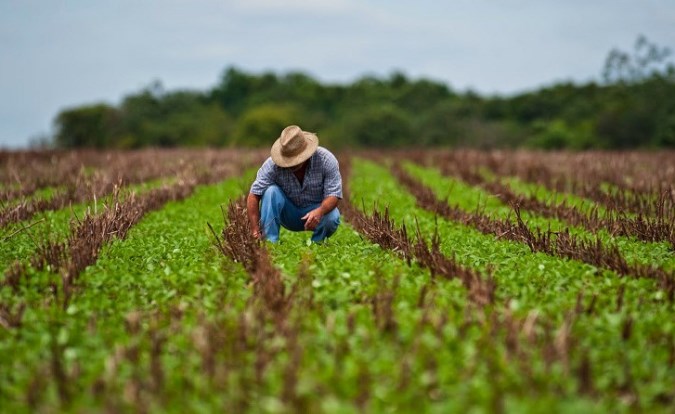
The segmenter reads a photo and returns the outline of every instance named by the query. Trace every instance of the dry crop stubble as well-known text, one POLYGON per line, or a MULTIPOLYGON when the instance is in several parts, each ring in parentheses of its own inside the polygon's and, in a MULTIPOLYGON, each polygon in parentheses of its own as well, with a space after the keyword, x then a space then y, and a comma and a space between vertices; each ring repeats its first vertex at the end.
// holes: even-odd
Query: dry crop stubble
MULTIPOLYGON (((570 291, 576 290, 572 286, 579 288, 577 298, 580 294, 590 298, 589 308, 595 310, 585 314, 596 315, 597 310, 596 300, 598 296, 604 297, 603 302, 616 291, 618 303, 624 303, 623 287, 631 286, 631 290, 626 289, 627 295, 631 297, 628 301, 634 312, 641 312, 643 305, 647 305, 662 317, 667 313, 667 309, 672 305, 672 301, 662 301, 664 291, 653 292, 653 283, 636 283, 624 281, 617 277, 611 284, 619 286, 619 289, 606 289, 609 285, 604 286, 599 293, 594 292, 604 279, 608 283, 607 274, 601 277, 599 273, 592 272, 582 275, 582 270, 588 266, 578 266, 570 262, 546 259, 537 255, 526 254, 512 243, 507 243, 494 240, 489 244, 486 238, 476 236, 459 226, 443 223, 443 236, 445 244, 444 252, 452 251, 454 247, 470 258, 486 255, 492 259, 502 261, 498 274, 501 281, 507 283, 506 289, 499 293, 502 289, 498 286, 497 290, 502 302, 509 297, 504 298, 504 292, 509 291, 523 295, 522 289, 530 285, 539 283, 536 268, 537 262, 541 263, 538 268, 543 272, 551 266, 549 281, 555 283, 556 279, 567 280, 565 284, 547 284, 534 291, 534 296, 540 296, 540 293, 559 290, 559 294, 569 297, 570 291), (529 279, 506 273, 506 268, 510 270, 517 269, 521 272, 528 275, 529 279), (513 286, 513 280, 518 280, 523 286, 513 286), (467 240, 455 238, 457 234, 462 234, 467 240), (575 272, 579 272, 578 277, 574 279, 575 272), (521 265, 512 266, 520 261, 521 265), (650 290, 645 292, 646 287, 650 290)), ((400 203, 393 214, 397 220, 405 219, 410 221, 412 212, 419 210, 411 206, 416 202, 414 198, 410 199, 399 190, 387 175, 384 169, 371 163, 360 161, 359 166, 359 173, 364 177, 359 177, 361 197, 368 194, 368 187, 379 181, 383 188, 373 194, 368 195, 369 202, 380 197, 382 193, 390 194, 392 202, 400 203)), ((649 335, 656 335, 658 343, 653 349, 662 357, 672 358, 672 351, 667 351, 671 346, 671 341, 661 331, 669 328, 651 324, 651 316, 646 315, 647 321, 640 321, 640 334, 642 338, 646 331, 652 331, 649 335)), ((611 320, 621 321, 622 332, 633 332, 632 316, 609 315, 605 316, 611 320)), ((599 315, 587 318, 580 324, 575 324, 576 328, 587 332, 588 326, 597 323, 599 329, 601 325, 599 315)), ((434 218, 420 211, 418 214, 424 216, 424 228, 433 230, 434 218)), ((630 379, 630 389, 640 387, 639 381, 630 379)), ((661 391, 656 399, 669 398, 670 393, 661 391)), ((591 365, 597 366, 597 355, 588 360, 591 365)), ((623 364, 625 370, 634 370, 635 366, 623 364)), ((522 297, 514 302, 515 309, 519 307, 518 303, 527 297, 522 297)), ((557 298, 550 298, 551 302, 559 303, 566 302, 557 298)), ((630 399, 634 402, 637 391, 633 390, 630 399)), ((617 306, 617 310, 612 312, 625 313, 621 306, 617 306)), ((626 335, 620 333, 621 337, 634 338, 634 335, 626 335)), ((586 351, 596 354, 595 350, 591 347, 586 351)), ((542 304, 531 303, 530 306, 541 306, 542 304)), ((622 385, 616 389, 620 392, 622 385)), ((667 362, 668 367, 673 365, 667 362)), ((589 340, 583 339, 587 344, 589 340)), ((606 302, 601 306, 606 307, 606 302)), ((603 314, 608 311, 604 309, 603 314)), ((645 392, 644 387, 641 392, 645 392)), ((597 335, 593 333, 592 337, 597 335)))
MULTIPOLYGON (((437 231, 431 238, 431 250, 417 225, 415 242, 408 239, 404 224, 398 229, 389 217, 388 208, 381 214, 375 207, 368 216, 349 203, 349 192, 347 187, 343 209, 348 220, 367 238, 381 246, 397 252, 410 263, 411 258, 431 270, 432 281, 436 275, 448 279, 460 278, 467 291, 469 300, 473 303, 469 325, 477 322, 490 333, 482 339, 484 347, 498 353, 502 352, 494 344, 503 343, 506 359, 518 366, 525 380, 535 385, 536 381, 530 365, 533 358, 543 358, 547 370, 554 369, 555 364, 561 363, 567 373, 577 377, 579 394, 593 396, 594 388, 591 373, 593 369, 586 348, 576 349, 577 340, 571 331, 577 317, 586 311, 582 305, 583 293, 579 293, 576 307, 566 311, 562 326, 533 310, 523 317, 512 314, 509 301, 495 305, 494 292, 498 287, 492 275, 484 276, 472 269, 461 265, 439 252, 440 237, 437 231)), ((379 327, 387 331, 395 329, 396 324, 391 311, 391 299, 399 281, 395 278, 391 290, 384 289, 373 299, 373 310, 379 327)), ((428 316, 434 301, 426 297, 427 284, 420 292, 418 304, 424 310, 421 326, 429 323, 440 336, 447 321, 444 317, 432 323, 428 316)), ((486 352, 488 370, 497 378, 502 375, 493 354, 486 352)), ((491 384, 497 390, 491 407, 498 410, 504 410, 504 397, 496 383, 491 384)), ((346 176, 350 176, 349 162, 342 160, 343 171, 346 176)), ((427 391, 432 395, 439 392, 432 381, 427 391)), ((435 361, 430 357, 429 368, 435 372, 435 361)), ((409 384, 404 375, 402 386, 409 384)), ((468 366, 469 372, 475 368, 468 366)), ((459 329, 468 329, 467 325, 459 329)))
POLYGON ((628 263, 616 245, 605 245, 597 235, 594 240, 586 240, 571 234, 568 229, 556 232, 537 228, 533 231, 524 223, 521 217, 519 205, 512 205, 517 222, 515 223, 508 219, 495 219, 479 211, 469 212, 449 205, 447 201, 439 200, 431 189, 427 187, 404 171, 400 164, 396 163, 392 165, 392 171, 399 181, 416 199, 419 206, 442 216, 450 220, 474 227, 485 234, 492 234, 497 237, 527 244, 532 252, 541 252, 554 256, 579 260, 600 267, 610 269, 623 276, 643 277, 656 280, 671 302, 675 299, 675 277, 673 273, 659 267, 628 263))
MULTIPOLYGON (((101 211, 88 211, 81 220, 77 216, 71 221, 69 235, 65 241, 58 241, 47 239, 39 242, 35 253, 28 262, 15 261, 6 274, 1 285, 7 285, 18 291, 21 280, 28 278, 29 266, 36 271, 46 270, 60 276, 60 284, 50 279, 48 291, 59 301, 64 311, 68 306, 79 276, 86 267, 95 263, 103 246, 114 239, 124 239, 128 231, 149 212, 161 209, 169 201, 182 200, 191 195, 198 185, 218 182, 241 170, 251 161, 249 157, 237 157, 237 154, 228 152, 226 156, 228 162, 211 169, 187 174, 174 183, 139 194, 132 192, 122 197, 123 190, 119 187, 115 187, 108 203, 102 207, 101 211)), ((20 324, 24 303, 20 301, 18 306, 3 305, 4 313, 12 327, 20 324)))
MULTIPOLYGON (((197 213, 183 230, 165 235, 186 211, 196 209, 218 214, 218 197, 199 198, 183 208, 157 206, 146 229, 156 229, 148 243, 119 213, 113 224, 87 226, 92 232, 112 233, 117 225, 135 243, 113 242, 80 277, 83 288, 65 311, 59 302, 49 308, 62 324, 51 326, 42 362, 28 356, 42 352, 30 326, 47 319, 47 308, 19 302, 10 307, 0 306, 0 348, 12 350, 18 361, 34 361, 23 368, 0 358, 17 375, 11 384, 0 375, 0 400, 8 389, 17 390, 30 409, 134 411, 214 409, 237 412, 271 410, 304 411, 383 411, 397 406, 402 411, 422 410, 465 411, 478 407, 492 411, 509 410, 570 409, 570 401, 587 410, 664 410, 674 400, 667 379, 672 377, 675 349, 665 316, 673 303, 657 298, 648 280, 619 279, 567 261, 530 253, 555 244, 517 220, 501 231, 518 232, 519 244, 495 239, 432 215, 404 200, 406 193, 384 172, 361 163, 353 177, 348 159, 340 159, 345 183, 345 199, 339 207, 346 221, 330 244, 306 246, 302 237, 289 237, 282 246, 266 246, 251 237, 242 201, 227 206, 223 230, 202 234, 200 244, 191 246, 197 228, 218 218, 197 213), (220 260, 209 243, 214 242, 220 255, 235 258, 248 272, 226 259, 220 260), (129 266, 110 256, 128 254, 129 266), (559 272, 577 272, 581 283, 559 272), (122 310, 119 316, 106 314, 106 307, 122 310), (162 210, 176 213, 161 220, 162 210), (531 272, 541 262, 546 270, 531 272), (405 206, 386 205, 390 199, 405 206), (22 338, 29 351, 22 353, 22 338), (515 255, 518 265, 508 265, 515 255)), ((67 243, 45 244, 43 262, 70 262, 67 243)), ((4 280, 3 293, 24 292, 29 285, 19 271, 4 280)), ((236 186, 228 185, 227 200, 237 196, 236 186)), ((477 218, 476 223, 490 231, 491 221, 477 218)), ((455 220, 468 219, 463 212, 455 212, 455 220)), ((567 249, 578 251, 572 240, 567 240, 567 249)))
MULTIPOLYGON (((432 157, 428 153, 418 152, 404 158, 429 167, 438 167, 446 175, 455 177, 471 185, 483 188, 506 203, 519 205, 521 209, 533 212, 546 217, 554 217, 562 220, 573 226, 582 226, 592 232, 606 230, 610 235, 633 237, 649 242, 665 241, 671 243, 671 248, 675 251, 675 190, 672 186, 671 175, 664 173, 648 181, 644 180, 639 192, 626 188, 611 191, 603 189, 607 183, 596 177, 593 178, 596 190, 588 194, 576 191, 580 196, 587 196, 598 203, 587 209, 568 203, 565 194, 566 188, 550 177, 541 179, 550 175, 544 164, 532 169, 520 165, 508 167, 515 161, 501 153, 488 153, 472 152, 455 154, 453 153, 432 157), (542 183, 553 192, 547 199, 541 199, 531 194, 527 195, 516 193, 509 185, 502 182, 502 177, 515 176, 530 182, 542 183), (497 176, 489 177, 484 173, 486 168, 497 176)), ((547 154, 528 153, 519 155, 525 160, 530 160, 540 156, 547 158, 547 154)), ((616 178, 610 179, 603 173, 603 178, 616 183, 616 178)), ((571 180, 572 178, 564 176, 560 180, 571 180)), ((527 167, 529 162, 523 161, 527 167)), ((665 171, 669 168, 666 163, 665 171)), ((580 179, 588 178, 584 175, 580 179)), ((672 165, 675 161, 669 160, 672 165)))
MULTIPOLYGON (((211 184, 214 178, 223 176, 224 171, 241 155, 235 151, 191 150, 180 149, 167 151, 151 150, 106 152, 98 151, 76 152, 74 157, 65 157, 68 161, 64 163, 58 154, 52 155, 51 162, 55 164, 57 170, 52 175, 48 175, 50 163, 38 162, 39 168, 33 169, 34 161, 19 158, 18 164, 26 168, 26 164, 31 165, 31 169, 27 169, 22 181, 18 183, 18 189, 25 193, 22 189, 42 188, 41 184, 55 186, 54 194, 47 197, 38 197, 19 200, 17 204, 3 206, 0 212, 0 227, 11 223, 28 219, 41 212, 60 209, 74 203, 80 203, 90 199, 102 198, 110 194, 116 188, 157 180, 180 180, 192 176, 201 184, 211 184)), ((11 176, 17 167, 9 161, 7 167, 11 176)), ((243 158, 259 158, 260 154, 252 152, 243 158)))

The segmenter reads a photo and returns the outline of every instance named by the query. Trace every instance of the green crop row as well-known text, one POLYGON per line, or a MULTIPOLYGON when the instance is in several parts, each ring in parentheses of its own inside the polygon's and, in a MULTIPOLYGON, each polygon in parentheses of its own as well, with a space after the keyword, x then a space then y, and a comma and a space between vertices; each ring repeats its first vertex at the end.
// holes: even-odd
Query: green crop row
MULTIPOLYGON (((491 269, 497 282, 497 300, 514 313, 522 315, 536 313, 561 323, 569 310, 575 308, 581 294, 581 305, 587 308, 594 302, 592 313, 582 313, 575 322, 572 330, 577 340, 576 347, 588 353, 594 383, 602 391, 603 401, 611 406, 621 406, 619 388, 631 385, 644 406, 653 406, 663 395, 669 395, 669 388, 672 381, 672 369, 668 368, 674 325, 672 321, 673 305, 668 303, 653 281, 619 277, 615 273, 574 261, 560 259, 541 254, 532 254, 526 245, 500 240, 467 227, 447 221, 417 207, 414 197, 402 191, 387 169, 370 162, 356 161, 353 166, 352 197, 355 203, 371 209, 375 206, 380 209, 387 207, 395 221, 412 226, 418 224, 423 234, 429 237, 437 230, 441 237, 441 249, 446 255, 455 257, 465 265, 485 271, 491 269), (627 324, 631 326, 630 337, 622 341, 622 335, 627 324), (381 205, 382 200, 387 200, 387 206, 381 205)), ((454 203, 469 203, 458 193, 454 203)), ((475 195, 468 193, 469 200, 475 195)))
MULTIPOLYGON (((450 177, 443 176, 438 170, 431 168, 425 168, 409 163, 405 163, 404 167, 423 184, 433 190, 441 200, 445 200, 449 203, 467 211, 474 211, 478 209, 486 214, 499 219, 509 218, 515 222, 516 218, 511 207, 502 203, 499 199, 483 189, 470 186, 460 180, 450 177)), ((615 244, 629 263, 636 263, 659 266, 671 271, 675 269, 675 256, 667 242, 649 243, 632 238, 618 236, 614 237, 606 231, 602 230, 596 234, 604 244, 615 244)), ((581 227, 570 226, 561 220, 543 217, 526 211, 521 211, 522 218, 531 230, 538 228, 544 231, 550 228, 554 232, 569 229, 570 233, 585 239, 594 239, 594 234, 581 227)), ((546 197, 545 193, 540 193, 539 197, 546 197)))
MULTIPOLYGON (((75 204, 59 210, 39 212, 29 220, 10 224, 1 229, 2 250, 0 248, 0 268, 4 274, 12 263, 17 260, 27 263, 36 251, 39 245, 46 240, 63 241, 68 235, 71 221, 83 217, 88 210, 92 211, 104 208, 105 204, 111 202, 111 196, 82 203, 75 204)), ((165 180, 155 180, 136 185, 125 187, 121 193, 122 199, 130 192, 145 192, 165 184, 169 184, 175 179, 165 180)))
POLYGON ((556 204, 564 201, 568 205, 579 209, 582 211, 590 211, 593 209, 597 209, 600 216, 604 216, 606 212, 606 208, 601 204, 599 204, 592 200, 578 195, 571 192, 563 192, 553 191, 541 184, 523 180, 515 176, 503 176, 497 175, 486 167, 479 168, 479 173, 486 181, 498 181, 510 187, 514 192, 528 196, 532 196, 541 201, 550 202, 556 204))
MULTIPOLYGON (((59 301, 50 299, 51 292, 33 292, 22 296, 27 305, 21 327, 0 331, 0 365, 4 374, 0 377, 0 399, 13 404, 14 409, 25 407, 32 386, 45 375, 54 359, 54 348, 63 357, 69 390, 75 405, 91 408, 97 404, 91 390, 104 374, 120 348, 134 340, 127 331, 129 315, 162 312, 172 309, 181 309, 193 320, 200 313, 212 314, 219 312, 224 302, 240 297, 239 302, 244 301, 248 293, 245 287, 246 277, 241 267, 228 262, 211 247, 212 237, 206 226, 207 221, 215 223, 223 220, 218 205, 225 204, 240 193, 242 184, 239 179, 232 179, 216 185, 201 186, 186 200, 168 203, 162 210, 149 213, 130 230, 125 240, 117 240, 104 247, 96 264, 88 268, 78 279, 77 290, 66 310, 58 306, 59 301)), ((59 403, 59 381, 52 377, 40 394, 39 406, 47 407, 59 403)), ((58 280, 58 276, 43 272, 31 272, 30 277, 58 280)), ((10 300, 13 293, 5 286, 1 296, 10 300)), ((124 366, 119 378, 112 383, 125 383, 124 366)))
MULTIPOLYGON (((283 232, 281 244, 269 245, 275 264, 284 271, 287 292, 297 280, 294 275, 305 272, 310 275, 311 297, 298 311, 295 329, 300 329, 298 341, 304 348, 298 363, 297 396, 309 411, 352 412, 360 408, 376 412, 391 410, 451 411, 464 412, 476 407, 488 410, 499 400, 511 409, 535 409, 547 406, 554 399, 553 385, 563 374, 537 367, 531 376, 521 378, 522 369, 517 366, 502 369, 496 368, 504 354, 503 332, 493 333, 500 325, 488 323, 491 311, 474 310, 467 299, 467 293, 459 280, 432 280, 428 272, 413 264, 410 268, 393 252, 385 251, 366 241, 347 224, 343 224, 337 234, 323 245, 307 245, 308 233, 283 232), (387 306, 386 295, 390 295, 390 326, 375 308, 387 306), (526 394, 526 388, 536 382, 536 394, 526 394), (424 296, 426 304, 419 304, 424 296), (508 390, 507 397, 499 397, 508 390)), ((267 368, 264 384, 255 388, 253 411, 279 409, 293 411, 277 393, 289 365, 281 364, 267 368)), ((593 402, 581 397, 572 402, 557 400, 557 407, 582 407, 593 410, 593 402)), ((532 355, 532 363, 544 365, 541 356, 532 355)), ((267 340, 283 342, 283 336, 278 333, 267 340)))
MULTIPOLYGON (((388 408, 413 409, 425 391, 423 385, 414 382, 405 391, 399 388, 405 374, 402 370, 409 369, 412 377, 424 376, 425 352, 412 349, 418 335, 422 310, 416 306, 422 287, 430 281, 429 272, 414 265, 410 267, 393 253, 366 241, 347 224, 343 224, 335 236, 323 245, 305 246, 309 234, 284 232, 281 244, 270 246, 275 263, 288 275, 298 274, 298 264, 308 260, 312 291, 312 305, 307 309, 302 309, 303 327, 301 337, 307 351, 302 362, 301 378, 307 389, 304 393, 321 397, 313 402, 316 407, 329 412, 352 412, 357 410, 359 395, 363 396, 368 411, 381 411, 388 408), (378 295, 393 295, 390 309, 379 309, 384 313, 391 312, 390 316, 380 315, 375 317, 373 307, 378 295), (410 359, 407 369, 400 363, 402 359, 410 359), (395 326, 387 330, 387 316, 395 326)), ((438 298, 438 305, 456 310, 466 303, 466 295, 459 281, 435 284, 432 291, 438 298)), ((294 282, 291 276, 287 284, 294 282)))
MULTIPOLYGON (((461 281, 436 278, 414 261, 410 266, 395 253, 370 242, 345 222, 325 244, 308 244, 309 233, 282 232, 280 244, 265 244, 276 267, 281 270, 288 310, 268 311, 251 276, 216 250, 206 222, 218 229, 224 223, 218 206, 239 197, 253 173, 215 185, 198 187, 192 196, 148 214, 130 230, 125 240, 116 240, 103 248, 97 262, 80 275, 75 293, 66 309, 59 308, 58 292, 22 292, 27 305, 22 326, 0 331, 0 404, 10 412, 51 411, 244 412, 474 412, 577 412, 668 411, 661 401, 671 395, 672 377, 668 348, 675 329, 669 317, 674 311, 652 281, 624 278, 586 264, 533 253, 526 246, 491 237, 418 208, 413 197, 401 189, 386 167, 355 159, 350 185, 354 205, 389 210, 397 223, 419 228, 427 240, 438 230, 443 253, 480 272, 493 274, 497 284, 495 303, 476 307, 461 281)), ((471 205, 477 193, 457 192, 458 204, 471 205)), ((52 279, 58 287, 58 276, 43 272, 30 277, 52 279)), ((4 287, 0 297, 10 301, 14 292, 4 287)))
MULTIPOLYGON (((30 194, 22 197, 14 198, 5 201, 0 203, 0 207, 3 209, 15 206, 22 202, 30 202, 36 200, 50 200, 54 195, 63 190, 63 188, 55 187, 44 187, 46 188, 41 188, 30 194)), ((0 190, 2 189, 0 186, 0 190)))
MULTIPOLYGON (((90 392, 112 364, 119 377, 106 380, 106 387, 124 393, 125 384, 133 383, 134 376, 151 377, 148 369, 139 370, 129 361, 115 362, 121 350, 137 344, 145 356, 151 347, 149 337, 158 324, 163 332, 168 332, 164 349, 171 350, 162 357, 162 365, 167 374, 162 400, 151 403, 164 410, 173 406, 175 410, 225 406, 242 391, 236 386, 219 397, 206 378, 192 344, 194 335, 201 327, 200 314, 218 321, 222 330, 239 319, 249 296, 246 277, 239 268, 214 255, 209 234, 202 228, 206 220, 218 224, 220 213, 214 207, 237 194, 238 186, 233 183, 217 192, 204 190, 183 202, 169 204, 161 211, 149 214, 131 230, 126 240, 113 242, 103 250, 98 261, 81 276, 82 284, 65 312, 37 307, 26 312, 23 326, 15 332, 16 336, 3 338, 4 355, 14 354, 13 359, 3 361, 3 366, 11 368, 14 375, 2 386, 6 395, 26 396, 48 362, 53 341, 62 350, 67 372, 77 365, 77 374, 70 383, 71 407, 102 407, 106 400, 90 392), (137 335, 128 331, 130 315, 159 312, 165 314, 177 308, 183 311, 180 328, 175 329, 144 315, 137 335)), ((395 403, 397 390, 390 373, 405 345, 413 341, 420 312, 415 309, 421 287, 429 281, 428 273, 414 266, 410 268, 393 254, 364 241, 346 225, 324 246, 307 246, 302 234, 288 234, 283 243, 272 248, 279 267, 286 269, 288 288, 293 282, 303 257, 310 261, 311 284, 315 307, 297 310, 302 316, 301 344, 307 349, 300 374, 299 397, 322 393, 322 397, 313 399, 310 404, 327 410, 350 409, 361 392, 364 371, 373 376, 374 407, 384 407, 390 401, 395 403), (395 275, 400 281, 396 304, 402 338, 393 342, 385 334, 379 335, 371 316, 371 300, 384 285, 389 286, 395 275), (326 354, 339 349, 347 350, 343 359, 326 354), (348 334, 349 323, 355 324, 356 335, 348 334)), ((280 405, 278 389, 284 385, 286 365, 283 354, 269 369, 264 382, 254 390, 253 410, 273 410, 280 405)), ((439 297, 435 302, 457 309, 464 303, 464 293, 459 282, 449 282, 432 291, 439 297)), ((47 382, 43 404, 57 404, 59 391, 54 380, 47 382)), ((232 373, 231 383, 244 382, 254 366, 245 364, 232 373)), ((419 390, 414 386, 407 397, 411 408, 419 390)), ((243 361, 254 361, 256 353, 244 353, 238 357, 243 361)))

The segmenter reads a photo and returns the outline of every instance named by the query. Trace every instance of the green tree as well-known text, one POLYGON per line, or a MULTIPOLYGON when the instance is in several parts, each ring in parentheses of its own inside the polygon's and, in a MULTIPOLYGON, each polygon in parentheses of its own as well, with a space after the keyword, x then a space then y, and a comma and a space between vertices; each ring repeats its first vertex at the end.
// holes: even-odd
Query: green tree
POLYGON ((535 132, 528 142, 528 146, 536 148, 551 150, 568 148, 578 150, 580 150, 600 147, 600 143, 593 139, 593 127, 590 122, 586 122, 575 125, 571 125, 560 119, 549 122, 539 122, 534 127, 535 132))
POLYGON ((227 111, 236 115, 240 114, 244 109, 246 101, 255 91, 256 78, 255 77, 233 67, 229 67, 223 74, 220 84, 215 87, 211 92, 210 99, 218 103, 227 111))
POLYGON ((120 115, 117 109, 106 104, 94 104, 65 110, 59 113, 55 121, 56 127, 55 141, 58 147, 65 148, 80 148, 84 147, 103 148, 110 146, 119 130, 120 115))
POLYGON ((285 125, 295 123, 307 130, 317 131, 323 143, 333 147, 360 146, 376 147, 431 146, 513 147, 524 145, 542 148, 625 148, 674 146, 675 92, 675 66, 669 61, 670 49, 653 44, 641 35, 630 53, 613 49, 608 56, 603 73, 604 82, 592 82, 580 85, 570 82, 560 83, 513 96, 483 96, 471 90, 458 94, 442 83, 427 79, 411 79, 401 72, 394 72, 387 77, 365 76, 349 84, 324 84, 302 72, 250 74, 234 67, 225 70, 219 83, 210 91, 165 91, 160 82, 155 82, 139 92, 127 96, 119 107, 102 104, 71 108, 59 114, 56 120, 57 133, 54 139, 57 146, 70 148, 83 146, 132 148, 145 146, 218 145, 267 146, 285 125))
POLYGON ((643 35, 639 35, 634 45, 632 53, 626 52, 615 48, 611 50, 606 59, 603 71, 603 78, 607 84, 618 83, 630 84, 640 82, 655 76, 672 71, 674 65, 667 60, 671 56, 672 52, 669 48, 660 46, 651 42, 643 35))
POLYGON ((464 129, 464 118, 457 115, 457 105, 453 102, 449 101, 445 101, 424 112, 420 115, 418 124, 416 130, 416 137, 421 145, 426 146, 464 146, 467 144, 463 140, 466 133, 464 129))
POLYGON ((232 145, 247 147, 260 147, 271 145, 285 127, 292 124, 297 124, 302 126, 301 118, 298 109, 291 104, 279 105, 268 104, 255 107, 243 113, 236 124, 233 135, 232 145))
POLYGON ((347 123, 346 134, 355 144, 368 147, 401 147, 407 145, 412 145, 415 141, 409 119, 406 113, 392 105, 376 105, 354 115, 352 121, 347 123))
POLYGON ((665 115, 661 123, 659 123, 658 128, 655 135, 654 146, 657 147, 666 147, 675 148, 675 110, 672 113, 665 115))

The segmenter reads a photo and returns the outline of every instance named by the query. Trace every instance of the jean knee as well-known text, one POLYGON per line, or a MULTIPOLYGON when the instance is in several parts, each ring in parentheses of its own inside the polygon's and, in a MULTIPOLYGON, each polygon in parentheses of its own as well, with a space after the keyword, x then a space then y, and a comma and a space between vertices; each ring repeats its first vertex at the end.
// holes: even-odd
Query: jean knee
POLYGON ((281 196, 283 196, 283 192, 279 186, 275 185, 270 185, 264 192, 262 197, 265 198, 271 198, 281 196))
POLYGON ((280 187, 276 185, 271 185, 263 193, 261 202, 263 206, 275 206, 275 208, 282 208, 286 199, 285 195, 280 187))
POLYGON ((337 208, 333 210, 325 216, 326 222, 326 227, 329 229, 334 231, 339 226, 340 222, 340 214, 337 208))

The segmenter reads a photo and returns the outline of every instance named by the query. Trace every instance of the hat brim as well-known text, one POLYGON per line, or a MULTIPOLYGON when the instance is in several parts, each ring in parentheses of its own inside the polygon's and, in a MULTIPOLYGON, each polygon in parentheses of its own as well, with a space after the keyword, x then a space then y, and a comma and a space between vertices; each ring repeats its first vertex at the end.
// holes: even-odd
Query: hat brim
POLYGON ((318 147, 318 138, 314 133, 302 131, 303 136, 307 144, 304 150, 300 153, 292 157, 284 157, 281 153, 281 138, 278 138, 273 145, 271 149, 271 157, 273 161, 277 166, 286 168, 287 167, 292 167, 302 163, 311 157, 318 147))

